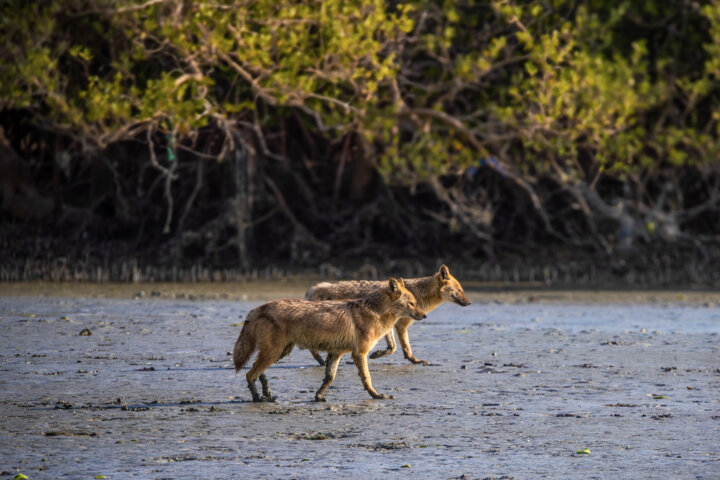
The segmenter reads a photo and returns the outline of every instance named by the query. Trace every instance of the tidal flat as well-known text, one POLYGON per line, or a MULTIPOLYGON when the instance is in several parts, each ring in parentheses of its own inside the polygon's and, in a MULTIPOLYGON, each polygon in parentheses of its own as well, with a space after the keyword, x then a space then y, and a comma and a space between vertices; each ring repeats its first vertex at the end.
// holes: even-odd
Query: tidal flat
POLYGON ((720 468, 720 310, 718 293, 674 292, 469 291, 472 306, 443 305, 408 330, 415 355, 430 362, 428 366, 408 364, 399 348, 394 355, 368 361, 375 389, 395 396, 394 400, 372 400, 364 390, 349 356, 344 356, 325 404, 311 401, 325 373, 307 351, 297 349, 266 372, 277 402, 252 404, 243 371, 236 375, 229 355, 247 312, 270 297, 300 296, 309 284, 262 290, 236 286, 172 287, 69 287, 28 290, 25 284, 0 286, 0 404, 0 479, 22 473, 30 478, 232 478, 540 478, 716 478, 720 468))

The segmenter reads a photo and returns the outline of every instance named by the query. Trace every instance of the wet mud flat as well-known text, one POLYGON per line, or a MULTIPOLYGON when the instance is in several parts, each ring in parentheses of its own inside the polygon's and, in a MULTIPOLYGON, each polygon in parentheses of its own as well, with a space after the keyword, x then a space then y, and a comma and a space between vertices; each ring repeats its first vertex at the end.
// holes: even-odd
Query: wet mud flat
POLYGON ((242 373, 235 375, 229 354, 246 313, 261 301, 205 300, 142 297, 137 299, 0 296, 0 478, 11 478, 18 472, 34 478, 234 478, 586 478, 718 478, 720 467, 720 309, 715 302, 566 302, 495 302, 482 295, 471 295, 472 306, 443 305, 409 330, 415 356, 431 361, 429 366, 411 365, 400 354, 368 361, 375 389, 395 396, 394 400, 372 400, 363 389, 353 363, 345 356, 324 404, 311 402, 324 374, 307 351, 297 349, 266 372, 278 402, 253 404, 242 373))

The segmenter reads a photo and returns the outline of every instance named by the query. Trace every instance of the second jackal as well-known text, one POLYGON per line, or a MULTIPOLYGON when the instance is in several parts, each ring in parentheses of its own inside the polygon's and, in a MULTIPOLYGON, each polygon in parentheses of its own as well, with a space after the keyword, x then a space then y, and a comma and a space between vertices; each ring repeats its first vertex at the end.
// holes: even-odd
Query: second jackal
MULTIPOLYGON (((419 306, 424 312, 428 313, 443 302, 453 302, 462 306, 467 306, 471 303, 465 295, 462 287, 458 281, 451 275, 447 266, 442 265, 436 273, 432 276, 405 280, 406 288, 416 297, 419 306)), ((316 284, 307 291, 305 298, 309 300, 322 300, 356 298, 368 295, 384 288, 384 282, 376 281, 343 281, 334 283, 324 282, 316 284)), ((409 362, 427 365, 427 361, 416 358, 412 352, 407 331, 415 320, 410 316, 404 316, 397 321, 395 326, 404 356, 409 362)), ((369 358, 378 358, 395 352, 396 345, 393 333, 391 330, 386 336, 387 348, 373 352, 369 358)), ((312 355, 322 366, 325 362, 316 350, 311 350, 312 355)))

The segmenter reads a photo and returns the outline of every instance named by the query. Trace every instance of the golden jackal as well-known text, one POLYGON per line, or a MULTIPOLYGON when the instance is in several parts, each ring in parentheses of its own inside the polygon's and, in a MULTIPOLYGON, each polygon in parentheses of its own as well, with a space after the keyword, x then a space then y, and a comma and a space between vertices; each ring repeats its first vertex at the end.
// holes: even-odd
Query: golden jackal
POLYGON ((304 348, 329 352, 323 382, 315 396, 315 401, 324 401, 324 393, 333 381, 341 356, 350 352, 365 388, 374 399, 393 398, 375 391, 372 385, 367 365, 367 354, 379 339, 390 331, 398 317, 411 317, 418 320, 425 318, 424 312, 417 307, 415 297, 404 286, 404 281, 391 278, 384 289, 377 289, 366 297, 353 300, 315 302, 293 299, 276 300, 262 305, 249 312, 234 348, 233 358, 236 372, 240 370, 254 351, 258 349, 258 356, 246 377, 253 401, 274 401, 264 371, 272 364, 288 354, 295 345, 304 348), (262 386, 263 396, 258 395, 255 382, 259 378, 262 386))
MULTIPOLYGON (((416 298, 419 306, 424 312, 428 313, 443 302, 453 302, 465 307, 471 303, 465 295, 461 285, 450 273, 446 266, 442 264, 437 273, 431 276, 413 279, 408 279, 405 283, 406 287, 416 298)), ((322 282, 315 285, 308 290, 305 296, 306 300, 323 300, 356 298, 368 295, 383 288, 384 283, 377 281, 343 281, 335 283, 322 282)), ((427 365, 427 361, 419 359, 413 356, 407 331, 414 320, 409 316, 404 316, 397 321, 395 326, 405 358, 413 363, 420 363, 427 365)), ((391 330, 386 336, 387 349, 373 352, 369 358, 378 358, 395 352, 396 345, 393 333, 391 330)), ((322 366, 325 362, 316 350, 311 350, 312 355, 322 366)))

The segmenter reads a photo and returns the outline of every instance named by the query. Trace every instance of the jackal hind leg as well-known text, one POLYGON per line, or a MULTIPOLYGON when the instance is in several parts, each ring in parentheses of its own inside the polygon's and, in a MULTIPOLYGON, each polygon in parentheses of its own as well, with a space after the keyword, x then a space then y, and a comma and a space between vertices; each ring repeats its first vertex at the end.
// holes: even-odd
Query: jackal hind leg
POLYGON ((393 331, 390 331, 385 337, 386 342, 387 344, 387 348, 383 350, 376 350, 370 354, 370 358, 373 359, 380 358, 384 356, 389 355, 395 352, 397 347, 393 331))
POLYGON ((319 352, 314 350, 310 350, 310 352, 314 359, 318 362, 320 366, 325 366, 326 364, 326 360, 321 356, 319 352))
POLYGON ((264 372, 267 368, 278 360, 283 351, 285 346, 283 344, 280 348, 276 347, 265 349, 261 349, 256 360, 251 368, 246 375, 247 382, 252 396, 253 402, 273 402, 277 398, 271 396, 269 384, 264 372), (259 395, 254 382, 259 378, 262 386, 263 396, 259 395))
POLYGON ((259 378, 262 388, 263 396, 261 401, 274 402, 278 397, 272 396, 269 384, 267 378, 264 373, 259 376, 259 378))
POLYGON ((412 324, 412 321, 407 322, 399 321, 395 326, 403 353, 405 358, 412 363, 415 364, 429 365, 429 362, 427 360, 419 359, 413 355, 409 340, 408 331, 409 326, 412 324))
POLYGON ((357 368, 363 385, 367 392, 375 399, 390 399, 395 398, 391 395, 379 393, 373 388, 367 364, 366 354, 356 353, 352 353, 353 360, 357 368))
POLYGON ((320 402, 325 402, 324 394, 334 380, 337 370, 341 355, 329 353, 325 363, 325 374, 322 385, 317 391, 315 397, 315 401, 320 402))

